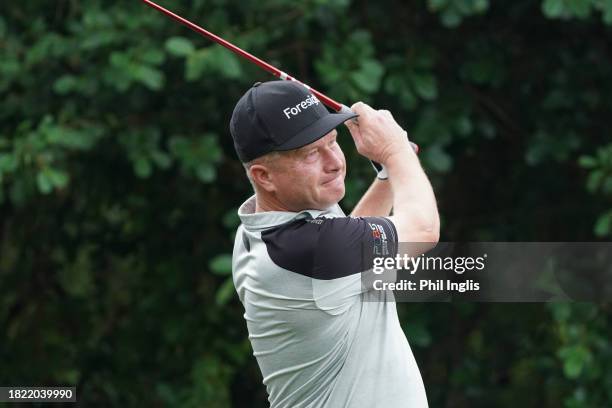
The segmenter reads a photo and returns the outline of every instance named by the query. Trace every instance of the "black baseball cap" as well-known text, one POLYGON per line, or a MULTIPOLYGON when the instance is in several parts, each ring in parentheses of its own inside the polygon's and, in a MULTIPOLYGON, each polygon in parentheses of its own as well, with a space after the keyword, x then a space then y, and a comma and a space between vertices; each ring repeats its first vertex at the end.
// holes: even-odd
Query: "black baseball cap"
POLYGON ((234 109, 230 122, 230 130, 238 156, 242 162, 247 162, 273 151, 285 151, 299 148, 316 141, 347 120, 359 116, 353 113, 330 113, 324 105, 303 85, 296 82, 279 80, 260 83, 255 83, 239 100, 234 109))

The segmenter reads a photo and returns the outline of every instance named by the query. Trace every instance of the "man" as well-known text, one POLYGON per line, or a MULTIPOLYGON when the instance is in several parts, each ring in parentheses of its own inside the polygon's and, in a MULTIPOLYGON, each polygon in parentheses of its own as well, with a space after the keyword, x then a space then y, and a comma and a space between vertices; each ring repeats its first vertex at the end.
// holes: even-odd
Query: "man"
POLYGON ((421 376, 405 336, 400 326, 392 293, 378 292, 361 282, 363 274, 372 268, 372 255, 395 256, 399 242, 437 243, 439 231, 439 220, 433 191, 403 130, 388 111, 377 111, 362 102, 352 105, 353 114, 332 114, 304 87, 293 82, 273 81, 254 85, 237 103, 229 124, 236 150, 256 193, 238 209, 242 224, 237 231, 233 255, 233 279, 240 299, 244 306, 249 338, 263 376, 272 408, 366 407, 373 408, 428 407, 421 376), (336 127, 343 123, 348 127, 360 154, 386 166, 389 180, 375 180, 348 218, 336 203, 345 195, 346 161, 336 139, 336 127))

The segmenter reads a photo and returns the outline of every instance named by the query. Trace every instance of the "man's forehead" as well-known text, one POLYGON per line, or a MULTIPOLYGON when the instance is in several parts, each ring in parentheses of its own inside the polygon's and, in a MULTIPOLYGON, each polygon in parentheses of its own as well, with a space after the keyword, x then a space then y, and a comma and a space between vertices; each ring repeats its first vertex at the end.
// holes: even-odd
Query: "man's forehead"
POLYGON ((334 129, 328 133, 324 136, 317 140, 309 144, 295 150, 297 152, 299 152, 311 149, 318 146, 325 144, 331 139, 332 139, 337 136, 337 132, 336 129, 334 129))

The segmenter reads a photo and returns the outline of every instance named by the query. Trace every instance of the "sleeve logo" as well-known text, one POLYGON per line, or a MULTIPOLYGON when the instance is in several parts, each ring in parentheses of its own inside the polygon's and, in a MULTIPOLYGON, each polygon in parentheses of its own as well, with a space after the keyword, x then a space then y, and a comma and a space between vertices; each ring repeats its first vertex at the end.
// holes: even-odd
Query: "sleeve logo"
POLYGON ((385 256, 389 254, 388 243, 387 236, 384 229, 382 225, 373 223, 368 223, 369 226, 372 232, 372 236, 374 241, 373 250, 373 254, 377 256, 385 256))

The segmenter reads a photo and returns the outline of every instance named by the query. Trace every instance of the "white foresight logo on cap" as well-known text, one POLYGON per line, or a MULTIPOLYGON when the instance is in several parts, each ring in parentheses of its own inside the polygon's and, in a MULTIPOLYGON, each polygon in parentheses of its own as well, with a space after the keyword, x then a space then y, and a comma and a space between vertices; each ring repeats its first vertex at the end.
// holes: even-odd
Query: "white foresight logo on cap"
POLYGON ((313 105, 317 105, 321 102, 313 95, 310 95, 309 97, 297 104, 293 107, 287 107, 282 111, 286 115, 287 119, 291 119, 291 116, 295 116, 299 114, 299 113, 313 105))

